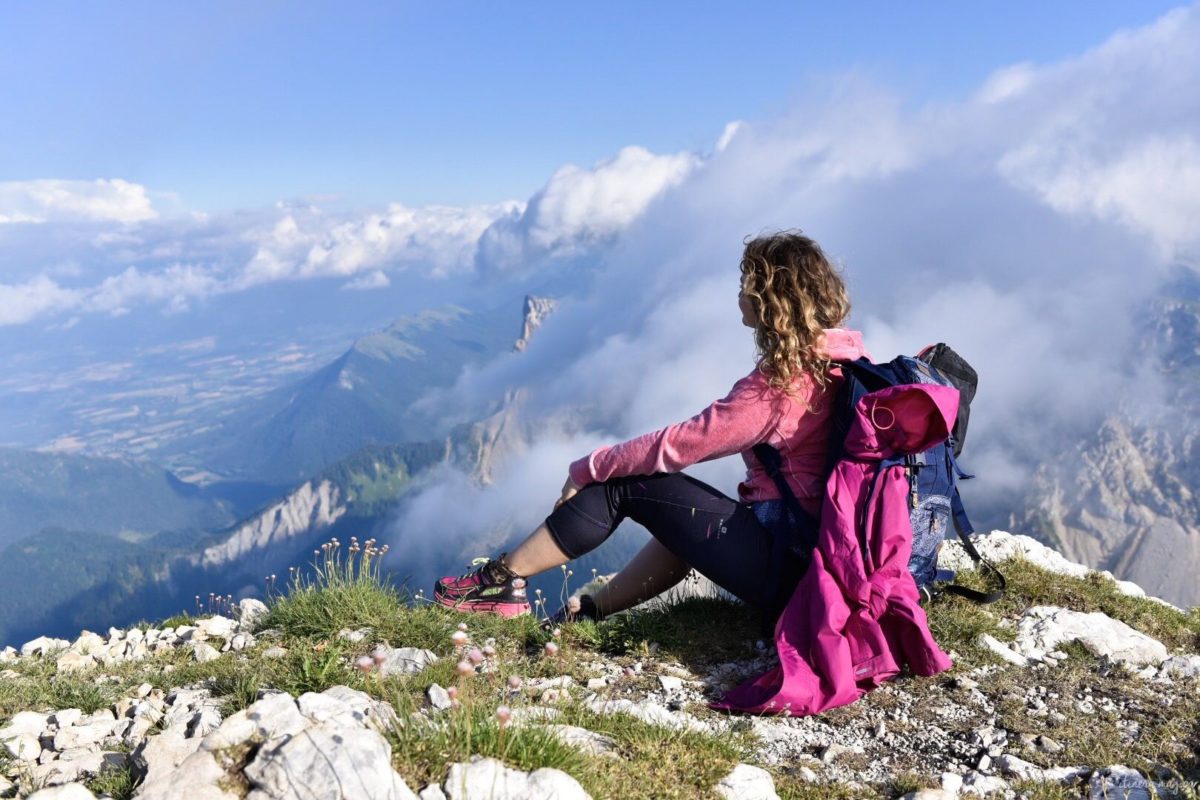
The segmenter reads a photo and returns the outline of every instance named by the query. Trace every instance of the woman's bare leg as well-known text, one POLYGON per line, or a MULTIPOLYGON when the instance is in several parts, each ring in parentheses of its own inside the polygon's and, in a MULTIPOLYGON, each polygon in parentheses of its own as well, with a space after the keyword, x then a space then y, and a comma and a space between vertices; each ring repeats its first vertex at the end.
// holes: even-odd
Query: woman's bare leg
POLYGON ((543 523, 504 558, 504 563, 517 575, 530 577, 568 562, 569 558, 558 546, 546 525, 543 523))
MULTIPOLYGON (((655 539, 651 539, 624 568, 603 585, 592 596, 601 615, 608 615, 628 608, 657 595, 676 585, 688 574, 690 567, 655 539)), ((566 563, 570 560, 560 549, 544 523, 504 558, 507 566, 518 575, 529 577, 566 563)))
POLYGON ((676 585, 688 574, 690 567, 670 551, 656 539, 651 539, 626 566, 592 595, 600 615, 605 616, 626 609, 657 595, 676 585))

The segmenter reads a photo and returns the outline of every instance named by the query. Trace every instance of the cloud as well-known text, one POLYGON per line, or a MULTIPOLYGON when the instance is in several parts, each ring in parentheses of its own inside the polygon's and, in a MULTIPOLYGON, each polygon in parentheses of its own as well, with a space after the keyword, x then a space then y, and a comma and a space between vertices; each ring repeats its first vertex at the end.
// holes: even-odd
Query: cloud
MULTIPOLYGON (((1029 475, 1029 464, 1081 433, 1146 382, 1127 368, 1140 340, 1132 315, 1172 262, 1194 248, 1200 184, 1196 168, 1200 134, 1200 49, 1200 9, 1189 9, 1113 38, 1074 59, 1047 65, 1022 64, 1000 70, 966 101, 913 108, 894 95, 852 77, 802 101, 777 119, 742 122, 724 134, 715 153, 673 174, 670 185, 595 252, 592 277, 548 318, 526 350, 465 373, 453 389, 426 398, 456 419, 478 418, 503 393, 524 389, 527 415, 544 426, 498 470, 496 486, 459 485, 453 495, 454 508, 507 508, 515 533, 532 529, 549 510, 562 479, 521 483, 509 475, 565 476, 568 463, 602 442, 618 441, 688 417, 722 394, 753 366, 753 346, 736 313, 737 267, 743 236, 770 229, 802 226, 845 266, 860 326, 875 356, 885 358, 945 339, 972 361, 982 375, 967 454, 989 468, 975 484, 976 496, 1003 495, 1029 475), (523 496, 498 498, 499 484, 523 496)), ((553 245, 553 236, 533 236, 543 218, 542 197, 534 197, 522 217, 498 222, 484 237, 480 252, 505 265, 553 245)), ((690 470, 731 494, 742 469, 738 459, 727 459, 690 470)), ((545 230, 569 229, 588 214, 557 214, 545 230)), ((424 495, 412 506, 433 520, 442 507, 424 495)), ((461 522, 483 537, 488 522, 461 522)), ((412 530, 412 518, 401 517, 397 529, 412 530)))
POLYGON ((0 284, 0 326, 22 324, 47 313, 56 313, 74 308, 80 301, 79 293, 62 287, 48 277, 40 276, 25 283, 13 285, 0 284))
MULTIPOLYGON (((143 305, 158 306, 169 312, 187 311, 193 301, 284 281, 340 279, 343 288, 356 290, 388 288, 397 274, 408 273, 435 279, 536 272, 559 259, 590 253, 636 220, 659 195, 683 179, 700 161, 694 154, 657 155, 632 146, 589 170, 568 166, 558 170, 528 204, 516 201, 466 207, 432 206, 416 208, 393 202, 380 212, 332 213, 311 202, 278 205, 274 210, 216 215, 189 215, 155 219, 148 205, 140 211, 134 200, 147 197, 143 188, 123 181, 73 182, 43 180, 11 185, 0 201, 6 221, 34 218, 29 209, 39 210, 37 232, 24 234, 23 246, 43 259, 40 275, 65 275, 63 264, 71 264, 79 311, 118 315, 143 305), (96 220, 126 221, 145 219, 139 227, 94 230, 96 220), (109 187, 110 198, 95 187, 109 187), (77 265, 88 262, 87 274, 77 265)), ((64 310, 63 303, 41 303, 0 317, 0 325, 19 324, 64 310)))
POLYGON ((644 213, 652 202, 670 188, 679 185, 701 161, 697 155, 685 152, 658 156, 641 147, 631 146, 621 150, 614 158, 602 161, 589 169, 568 165, 558 169, 543 188, 533 196, 520 213, 515 209, 492 224, 480 238, 477 264, 486 272, 527 271, 546 258, 568 258, 593 249, 605 240, 616 235, 644 213))
POLYGON ((0 182, 0 223, 97 222, 134 223, 153 219, 157 216, 145 187, 120 179, 99 179, 92 181, 41 179, 39 180, 0 182))

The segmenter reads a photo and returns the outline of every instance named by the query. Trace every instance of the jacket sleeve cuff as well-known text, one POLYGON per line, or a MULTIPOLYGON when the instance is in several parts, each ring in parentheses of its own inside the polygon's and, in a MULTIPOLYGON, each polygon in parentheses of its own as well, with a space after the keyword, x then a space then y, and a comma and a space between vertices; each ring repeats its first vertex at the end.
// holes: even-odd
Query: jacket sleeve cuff
POLYGON ((590 454, 570 464, 569 475, 573 482, 581 488, 595 481, 590 465, 590 454))

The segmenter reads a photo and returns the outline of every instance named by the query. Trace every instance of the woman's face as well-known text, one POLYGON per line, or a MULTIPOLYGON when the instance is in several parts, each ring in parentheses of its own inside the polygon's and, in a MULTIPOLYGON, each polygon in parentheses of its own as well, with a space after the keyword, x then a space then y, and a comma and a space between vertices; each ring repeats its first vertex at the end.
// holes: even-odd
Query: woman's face
POLYGON ((738 304, 742 314, 742 324, 749 328, 757 328, 757 315, 750 299, 745 293, 746 278, 743 278, 740 290, 738 296, 738 304))

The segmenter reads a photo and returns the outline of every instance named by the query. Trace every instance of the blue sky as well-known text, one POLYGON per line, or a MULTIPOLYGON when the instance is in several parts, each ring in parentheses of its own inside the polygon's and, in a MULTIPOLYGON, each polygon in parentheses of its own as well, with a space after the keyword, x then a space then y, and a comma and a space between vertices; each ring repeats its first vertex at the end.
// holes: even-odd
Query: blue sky
POLYGON ((260 207, 284 198, 337 195, 353 207, 389 202, 466 204, 529 198, 555 169, 569 163, 588 166, 633 143, 657 152, 707 151, 730 120, 770 118, 801 96, 822 92, 842 76, 853 73, 897 91, 914 104, 960 99, 997 68, 1020 61, 1042 63, 1076 55, 1121 28, 1147 24, 1174 4, 1165 2, 1092 2, 721 3, 287 3, 277 2, 4 4, 0 15, 0 157, 0 180, 122 178, 161 192, 176 192, 183 208, 213 211, 260 207))

